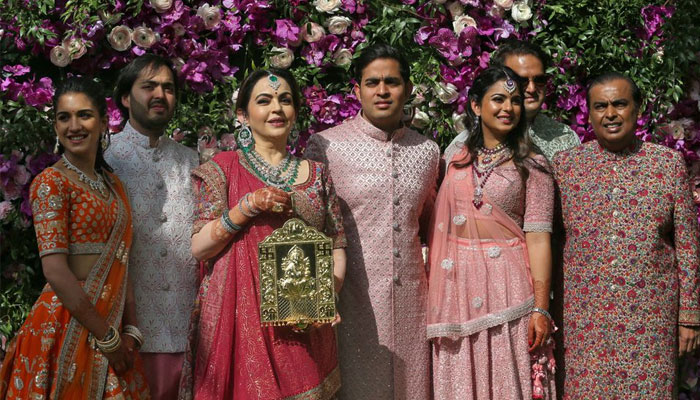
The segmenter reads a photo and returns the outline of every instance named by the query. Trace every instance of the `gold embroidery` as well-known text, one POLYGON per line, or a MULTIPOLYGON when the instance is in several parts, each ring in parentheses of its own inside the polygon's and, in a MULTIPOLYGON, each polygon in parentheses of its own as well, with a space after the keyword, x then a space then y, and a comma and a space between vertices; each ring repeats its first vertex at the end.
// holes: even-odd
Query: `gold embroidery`
POLYGON ((105 284, 105 287, 104 285, 103 290, 100 297, 101 297, 102 300, 107 301, 111 293, 112 287, 112 285, 110 284, 105 284))
POLYGON ((49 186, 45 183, 41 183, 38 189, 37 190, 37 196, 42 199, 44 199, 50 192, 50 186, 49 186))
POLYGON ((69 369, 68 376, 67 378, 68 382, 72 382, 72 379, 73 381, 77 369, 77 365, 76 363, 72 363, 69 369))
POLYGON ((48 202, 49 207, 54 210, 59 210, 62 208, 63 204, 63 200, 60 196, 56 195, 53 195, 49 197, 48 202))

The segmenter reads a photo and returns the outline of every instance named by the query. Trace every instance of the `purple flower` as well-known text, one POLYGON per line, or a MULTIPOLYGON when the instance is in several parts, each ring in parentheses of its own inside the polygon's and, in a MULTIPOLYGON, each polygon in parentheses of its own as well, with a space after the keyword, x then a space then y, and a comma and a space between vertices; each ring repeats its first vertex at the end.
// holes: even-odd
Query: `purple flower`
POLYGON ((275 22, 275 29, 272 33, 273 38, 274 38, 279 46, 284 47, 288 47, 288 43, 297 43, 299 38, 300 32, 300 28, 294 24, 291 20, 287 19, 277 19, 275 22))
POLYGON ((4 220, 9 214, 13 209, 13 206, 11 202, 7 200, 0 202, 0 221, 4 220))
POLYGON ((8 65, 4 67, 3 66, 3 71, 8 72, 14 76, 21 76, 26 74, 30 72, 30 67, 18 64, 13 66, 8 65))
POLYGON ((27 156, 25 160, 27 169, 28 169, 32 176, 36 176, 41 172, 47 167, 55 163, 61 157, 55 154, 47 152, 43 152, 38 155, 34 156, 31 155, 27 156))

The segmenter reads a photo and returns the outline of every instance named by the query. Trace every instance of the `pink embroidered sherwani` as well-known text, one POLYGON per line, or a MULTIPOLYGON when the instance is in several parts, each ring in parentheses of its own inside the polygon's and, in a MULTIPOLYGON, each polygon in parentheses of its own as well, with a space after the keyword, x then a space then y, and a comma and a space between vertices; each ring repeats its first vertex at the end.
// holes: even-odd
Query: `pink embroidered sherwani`
POLYGON ((430 399, 430 347, 425 334, 427 289, 427 275, 422 255, 419 229, 428 219, 435 196, 439 161, 439 149, 436 143, 408 128, 401 128, 390 135, 374 126, 358 115, 335 127, 314 135, 310 139, 305 156, 322 161, 328 165, 339 198, 348 241, 346 278, 340 297, 339 310, 343 320, 338 329, 341 372, 340 399, 430 399))
POLYGON ((197 290, 197 264, 191 253, 191 236, 195 207, 190 172, 199 165, 197 152, 162 136, 154 148, 149 147, 149 138, 136 131, 128 122, 122 132, 114 135, 105 157, 126 187, 132 208, 134 232, 134 242, 130 255, 130 276, 134 289, 138 323, 145 340, 141 350, 153 399, 170 399, 176 396, 187 338, 190 314, 197 290))

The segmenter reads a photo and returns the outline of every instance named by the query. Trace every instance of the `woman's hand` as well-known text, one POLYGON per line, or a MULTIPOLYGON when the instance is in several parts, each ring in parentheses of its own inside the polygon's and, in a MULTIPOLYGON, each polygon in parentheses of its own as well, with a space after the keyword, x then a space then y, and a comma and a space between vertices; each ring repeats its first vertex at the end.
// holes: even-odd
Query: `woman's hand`
POLYGON ((697 350, 700 345, 700 336, 699 334, 700 326, 679 326, 679 356, 682 356, 686 354, 691 353, 697 350))
POLYGON ((551 322, 547 317, 537 312, 531 312, 528 328, 528 342, 530 346, 529 351, 531 352, 547 343, 547 341, 551 334, 551 322))
POLYGON ((289 214, 291 211, 291 198, 290 194, 278 188, 268 186, 264 188, 259 189, 252 193, 251 198, 251 205, 258 210, 262 212, 285 213, 289 214))
POLYGON ((335 317, 331 323, 331 327, 334 327, 342 322, 341 316, 340 316, 339 312, 336 311, 335 317))
POLYGON ((114 352, 102 354, 105 356, 117 375, 121 375, 132 368, 134 359, 133 346, 133 339, 126 335, 121 334, 122 343, 114 352), (132 350, 129 350, 128 343, 131 343, 132 350))

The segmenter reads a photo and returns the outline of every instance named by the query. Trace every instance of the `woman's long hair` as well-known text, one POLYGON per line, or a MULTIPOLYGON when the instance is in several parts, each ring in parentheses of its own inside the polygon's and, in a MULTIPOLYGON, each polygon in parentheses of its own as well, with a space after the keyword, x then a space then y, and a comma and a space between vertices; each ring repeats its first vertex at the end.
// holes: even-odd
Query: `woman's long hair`
MULTIPOLYGON (((97 109, 100 119, 107 117, 107 105, 102 86, 90 79, 85 77, 71 77, 59 85, 53 96, 53 109, 55 114, 60 97, 69 93, 77 93, 84 94, 91 102, 93 106, 97 109)), ((94 169, 98 172, 105 172, 103 171, 114 172, 104 158, 101 140, 98 140, 96 157, 94 169)), ((59 142, 58 147, 58 153, 61 154, 64 152, 64 148, 59 142)), ((111 133, 107 132, 105 134, 109 135, 111 133)))
MULTIPOLYGON (((516 82, 516 89, 521 98, 524 99, 523 86, 523 79, 508 67, 490 67, 479 74, 476 78, 469 92, 469 101, 467 109, 467 123, 471 126, 469 135, 465 142, 468 154, 461 159, 452 162, 455 168, 464 168, 472 164, 477 157, 477 152, 484 144, 484 138, 481 123, 471 106, 472 101, 481 104, 487 91, 500 81, 511 79, 516 82)), ((529 176, 528 171, 524 164, 528 160, 533 148, 532 142, 527 134, 527 123, 523 106, 518 123, 506 137, 505 144, 513 153, 513 161, 523 181, 527 180, 529 176)), ((538 162, 531 162, 538 167, 538 162)))

